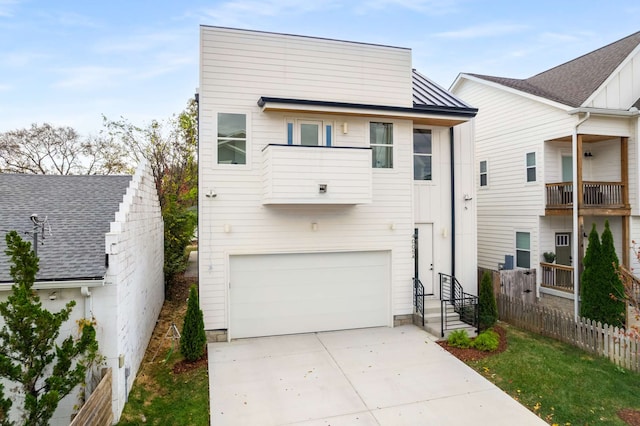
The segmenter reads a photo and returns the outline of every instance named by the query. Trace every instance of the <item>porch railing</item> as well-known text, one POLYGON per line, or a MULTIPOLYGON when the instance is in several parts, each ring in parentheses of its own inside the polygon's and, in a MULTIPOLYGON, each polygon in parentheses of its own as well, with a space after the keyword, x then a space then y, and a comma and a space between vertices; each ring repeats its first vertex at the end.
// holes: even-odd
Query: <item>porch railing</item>
POLYGON ((640 300, 640 279, 633 274, 630 270, 623 266, 620 266, 620 276, 622 280, 624 287, 625 293, 624 297, 636 300, 640 300))
MULTIPOLYGON (((623 183, 619 182, 602 182, 586 181, 582 183, 583 187, 583 207, 599 207, 622 208, 626 205, 623 195, 623 183)), ((559 183, 550 183, 546 184, 546 208, 571 208, 573 204, 573 182, 561 182, 559 183)))
POLYGON ((420 314, 422 319, 422 326, 424 327, 425 320, 424 317, 424 298, 425 300, 424 286, 418 278, 413 278, 414 286, 414 304, 415 312, 420 314))
POLYGON ((574 275, 573 270, 575 269, 571 266, 541 262, 540 264, 542 272, 541 285, 544 287, 550 288, 566 292, 573 293, 574 291, 574 275))
POLYGON ((441 336, 444 337, 445 330, 448 329, 447 325, 446 304, 453 305, 455 313, 458 313, 461 321, 474 327, 478 330, 479 326, 479 308, 478 297, 464 292, 462 285, 458 281, 455 276, 439 273, 440 279, 441 315, 441 336))

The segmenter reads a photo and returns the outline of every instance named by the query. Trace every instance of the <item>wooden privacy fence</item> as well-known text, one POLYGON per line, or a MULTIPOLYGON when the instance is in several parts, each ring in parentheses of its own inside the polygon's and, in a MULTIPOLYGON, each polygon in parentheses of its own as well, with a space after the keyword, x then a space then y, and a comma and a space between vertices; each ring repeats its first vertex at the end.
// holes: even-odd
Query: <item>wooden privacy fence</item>
POLYGON ((81 408, 70 424, 70 426, 107 426, 111 425, 113 421, 112 404, 112 369, 107 369, 98 385, 81 408))
POLYGON ((500 319, 522 329, 550 337, 577 347, 589 352, 608 358, 617 365, 633 371, 640 372, 640 338, 626 335, 624 330, 596 322, 583 318, 577 321, 571 316, 557 310, 538 305, 529 304, 501 293, 497 299, 500 319))

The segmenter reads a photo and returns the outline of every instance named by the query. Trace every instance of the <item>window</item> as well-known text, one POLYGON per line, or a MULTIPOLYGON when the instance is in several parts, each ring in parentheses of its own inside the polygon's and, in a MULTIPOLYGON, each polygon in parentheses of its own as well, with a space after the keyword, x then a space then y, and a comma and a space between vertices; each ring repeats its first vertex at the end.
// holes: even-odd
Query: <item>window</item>
POLYGON ((413 150, 414 154, 413 158, 414 176, 414 180, 425 181, 432 181, 432 139, 431 130, 419 129, 413 129, 413 150))
POLYGON ((372 168, 393 168, 393 123, 384 123, 370 122, 370 145, 372 149, 372 168))
POLYGON ((333 125, 329 122, 309 120, 297 120, 289 119, 286 121, 287 143, 289 145, 318 146, 331 146, 333 139, 333 125))
POLYGON ((218 163, 219 164, 246 164, 246 148, 247 144, 246 123, 246 114, 218 113, 217 124, 218 163))
POLYGON ((480 171, 480 176, 479 174, 480 180, 480 187, 486 187, 488 184, 488 173, 487 162, 486 160, 484 161, 480 161, 479 167, 480 171))
POLYGON ((535 182, 536 180, 536 159, 535 152, 531 152, 526 154, 526 166, 527 182, 535 182))
POLYGON ((530 232, 516 232, 516 267, 525 268, 530 268, 530 232))

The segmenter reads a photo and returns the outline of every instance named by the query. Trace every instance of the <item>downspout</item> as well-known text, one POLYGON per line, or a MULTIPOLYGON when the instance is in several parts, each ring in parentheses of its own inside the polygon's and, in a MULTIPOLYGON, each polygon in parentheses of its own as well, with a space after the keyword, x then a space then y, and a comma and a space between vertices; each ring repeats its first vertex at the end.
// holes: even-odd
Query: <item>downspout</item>
POLYGON ((572 153, 573 183, 573 195, 574 199, 572 211, 573 227, 573 257, 575 266, 573 271, 574 275, 574 317, 577 321, 579 317, 579 264, 579 243, 583 236, 581 230, 578 229, 578 209, 579 201, 576 196, 577 192, 578 174, 577 159, 577 143, 578 127, 590 118, 590 112, 586 112, 585 117, 579 120, 574 127, 572 138, 572 153))
POLYGON ((456 206, 455 201, 455 175, 454 152, 454 131, 453 127, 449 127, 450 145, 450 165, 451 191, 451 276, 455 278, 456 270, 456 229, 455 210, 456 206))

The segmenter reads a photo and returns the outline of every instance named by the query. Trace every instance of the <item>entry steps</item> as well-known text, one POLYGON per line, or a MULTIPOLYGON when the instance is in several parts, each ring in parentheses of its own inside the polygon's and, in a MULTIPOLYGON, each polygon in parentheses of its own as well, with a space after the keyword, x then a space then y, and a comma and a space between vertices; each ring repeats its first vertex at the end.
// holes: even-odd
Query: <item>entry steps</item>
POLYGON ((438 299, 424 299, 424 310, 425 330, 439 338, 446 339, 454 330, 465 329, 470 337, 474 337, 477 335, 476 328, 461 321, 459 314, 455 312, 454 307, 450 304, 445 304, 445 310, 447 330, 444 331, 445 336, 441 338, 441 301, 438 299))

